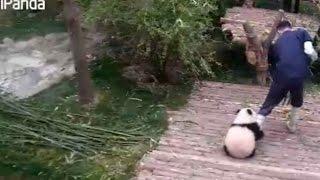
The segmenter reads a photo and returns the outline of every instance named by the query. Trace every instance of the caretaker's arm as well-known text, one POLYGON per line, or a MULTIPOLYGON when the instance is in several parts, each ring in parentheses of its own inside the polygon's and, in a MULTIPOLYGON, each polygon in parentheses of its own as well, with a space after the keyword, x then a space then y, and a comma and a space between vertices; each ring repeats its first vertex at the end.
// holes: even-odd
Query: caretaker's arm
POLYGON ((304 44, 303 43, 304 47, 304 52, 311 58, 312 62, 317 60, 318 59, 318 55, 316 51, 313 46, 312 41, 312 39, 309 34, 306 30, 301 28, 300 30, 301 32, 301 38, 304 44))
POLYGON ((311 61, 316 61, 318 59, 318 55, 313 46, 311 41, 306 41, 304 44, 304 52, 313 60, 311 61))

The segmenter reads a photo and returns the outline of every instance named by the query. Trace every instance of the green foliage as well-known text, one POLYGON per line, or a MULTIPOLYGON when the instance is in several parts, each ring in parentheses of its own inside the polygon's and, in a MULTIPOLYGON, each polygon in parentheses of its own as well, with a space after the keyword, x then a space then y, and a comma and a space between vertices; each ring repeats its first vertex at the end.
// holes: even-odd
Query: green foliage
POLYGON ((0 19, 2 19, 10 21, 10 25, 8 26, 1 26, 1 22, 0 25, 0 39, 4 38, 5 37, 9 37, 15 39, 26 39, 36 35, 45 35, 49 33, 62 32, 66 32, 65 27, 63 22, 58 22, 53 19, 53 17, 49 19, 48 17, 43 18, 40 16, 32 17, 28 17, 28 12, 24 11, 17 11, 19 12, 15 12, 14 16, 10 17, 1 17, 0 19))
MULTIPOLYGON (((312 2, 308 1, 300 1, 299 13, 305 14, 318 17, 319 18, 320 18, 320 14, 319 10, 316 5, 312 2)), ((281 7, 281 3, 280 2, 265 0, 256 0, 256 7, 261 8, 276 10, 277 10, 281 7)))
MULTIPOLYGON (((31 108, 44 119, 55 121, 61 119, 66 123, 72 123, 76 126, 80 124, 84 124, 114 131, 122 132, 136 135, 140 134, 151 139, 151 141, 140 141, 136 143, 128 143, 126 137, 124 144, 117 144, 116 141, 108 141, 106 137, 103 147, 104 154, 99 154, 87 157, 80 156, 62 148, 58 146, 52 147, 49 142, 41 145, 37 143, 31 144, 30 143, 20 144, 14 141, 10 144, 3 142, 7 137, 0 140, 0 176, 11 177, 19 177, 28 179, 128 179, 134 174, 134 167, 143 154, 152 149, 167 126, 165 106, 175 107, 183 105, 186 101, 187 96, 190 91, 190 86, 169 88, 168 93, 160 97, 142 89, 136 87, 122 78, 117 64, 113 61, 109 59, 96 61, 91 67, 92 71, 92 77, 95 83, 96 90, 98 90, 100 95, 100 102, 96 108, 89 111, 83 111, 77 101, 75 83, 66 81, 52 88, 47 90, 35 97, 25 100, 24 104, 28 104, 29 108, 31 108)), ((0 110, 0 124, 11 121, 13 126, 18 121, 22 121, 21 126, 26 125, 28 121, 15 116, 16 112, 11 115, 0 110)), ((46 123, 36 125, 36 127, 47 125, 46 133, 53 132, 55 128, 46 123)), ((68 138, 73 135, 67 128, 65 132, 55 132, 54 136, 59 136, 68 134, 68 138)), ((18 137, 22 137, 24 130, 19 134, 18 132, 14 133, 18 137)), ((99 146, 99 143, 92 141, 92 145, 99 146)), ((85 133, 81 130, 76 132, 79 134, 85 133)), ((0 134, 4 137, 5 132, 1 131, 0 134)), ((40 141, 29 136, 35 142, 40 141)), ((61 127, 68 128, 68 126, 59 126, 61 127)), ((83 139, 83 136, 77 140, 83 139)))
POLYGON ((280 2, 275 1, 263 0, 256 0, 256 7, 261 8, 276 10, 280 8, 281 6, 280 7, 280 2))
POLYGON ((206 36, 207 32, 214 29, 212 21, 212 17, 221 15, 221 13, 218 7, 218 0, 133 0, 103 0, 92 3, 86 14, 86 19, 90 22, 103 22, 108 28, 109 33, 114 31, 113 35, 119 36, 138 52, 139 59, 148 59, 157 66, 163 72, 165 63, 170 59, 178 59, 182 61, 186 68, 186 72, 195 75, 213 75, 209 64, 215 62, 213 50, 211 46, 213 42, 206 36))
POLYGON ((80 6, 84 8, 88 8, 91 4, 92 0, 76 0, 79 4, 80 6))
POLYGON ((300 5, 300 13, 301 13, 317 17, 319 20, 320 18, 320 9, 316 6, 318 5, 312 4, 314 3, 306 2, 302 1, 300 5))

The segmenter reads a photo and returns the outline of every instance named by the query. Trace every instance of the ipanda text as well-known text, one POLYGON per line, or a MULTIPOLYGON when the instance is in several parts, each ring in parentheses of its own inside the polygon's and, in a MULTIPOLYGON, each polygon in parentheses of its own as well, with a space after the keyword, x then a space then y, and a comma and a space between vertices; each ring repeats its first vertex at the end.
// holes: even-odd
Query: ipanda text
POLYGON ((0 0, 0 9, 3 10, 9 9, 18 10, 45 10, 45 0, 0 0))

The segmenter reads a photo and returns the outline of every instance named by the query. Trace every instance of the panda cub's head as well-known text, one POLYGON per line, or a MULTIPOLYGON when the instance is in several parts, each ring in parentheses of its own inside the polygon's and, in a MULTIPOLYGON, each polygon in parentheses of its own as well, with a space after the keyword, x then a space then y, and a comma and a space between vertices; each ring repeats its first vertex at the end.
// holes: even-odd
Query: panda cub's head
POLYGON ((242 108, 244 109, 240 109, 237 111, 237 115, 233 123, 234 124, 247 124, 256 123, 257 121, 257 115, 255 111, 254 111, 250 108, 242 108))

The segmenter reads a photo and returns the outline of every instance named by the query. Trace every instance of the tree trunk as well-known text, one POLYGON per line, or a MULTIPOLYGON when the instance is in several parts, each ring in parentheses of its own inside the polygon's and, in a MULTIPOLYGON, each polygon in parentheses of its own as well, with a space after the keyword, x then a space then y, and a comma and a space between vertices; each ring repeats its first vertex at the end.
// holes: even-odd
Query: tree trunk
POLYGON ((290 12, 293 13, 294 12, 295 4, 296 0, 292 0, 291 3, 291 7, 290 12))
POLYGON ((244 30, 246 33, 247 38, 247 42, 246 51, 247 59, 251 64, 255 66, 257 74, 256 80, 257 79, 259 85, 265 86, 266 85, 267 73, 268 65, 267 60, 264 56, 264 49, 263 51, 262 43, 255 32, 254 31, 253 27, 247 22, 248 23, 243 24, 244 30))
POLYGON ((290 12, 298 13, 299 12, 300 0, 283 0, 282 2, 283 8, 285 11, 290 12))
POLYGON ((180 58, 178 49, 179 45, 179 40, 175 39, 169 45, 167 50, 166 59, 164 65, 164 74, 167 81, 171 84, 178 84, 182 82, 183 66, 183 62, 180 58))
POLYGON ((183 63, 180 59, 179 56, 173 55, 172 56, 168 56, 165 63, 164 71, 166 79, 170 84, 178 84, 182 82, 182 75, 183 67, 183 63))
POLYGON ((278 24, 284 16, 284 12, 280 11, 279 15, 277 16, 275 20, 271 31, 269 35, 266 39, 266 40, 262 42, 262 40, 258 38, 257 34, 254 31, 253 27, 247 22, 243 24, 244 30, 246 33, 247 38, 246 53, 247 59, 249 63, 255 66, 257 74, 257 78, 258 84, 263 86, 267 85, 268 73, 267 71, 268 69, 267 53, 270 46, 275 36, 276 32, 276 28, 278 24))
POLYGON ((84 105, 88 105, 92 103, 94 99, 94 93, 91 80, 90 75, 88 68, 88 64, 86 60, 84 48, 84 44, 80 22, 80 10, 74 0, 64 0, 64 11, 69 34, 71 39, 71 47, 75 64, 76 74, 78 82, 78 88, 79 100, 80 104, 84 105))
POLYGON ((287 12, 291 12, 292 8, 292 0, 283 0, 283 9, 287 12))
POLYGON ((12 25, 14 20, 13 15, 13 10, 11 9, 8 9, 4 10, 0 10, 0 29, 3 26, 10 26, 12 25))
POLYGON ((279 0, 279 5, 280 3, 279 8, 279 9, 283 9, 284 11, 284 0, 279 0))
POLYGON ((294 13, 299 13, 300 1, 301 0, 295 0, 294 13))
POLYGON ((249 8, 253 8, 255 4, 255 1, 253 0, 245 0, 243 6, 244 7, 249 8))

